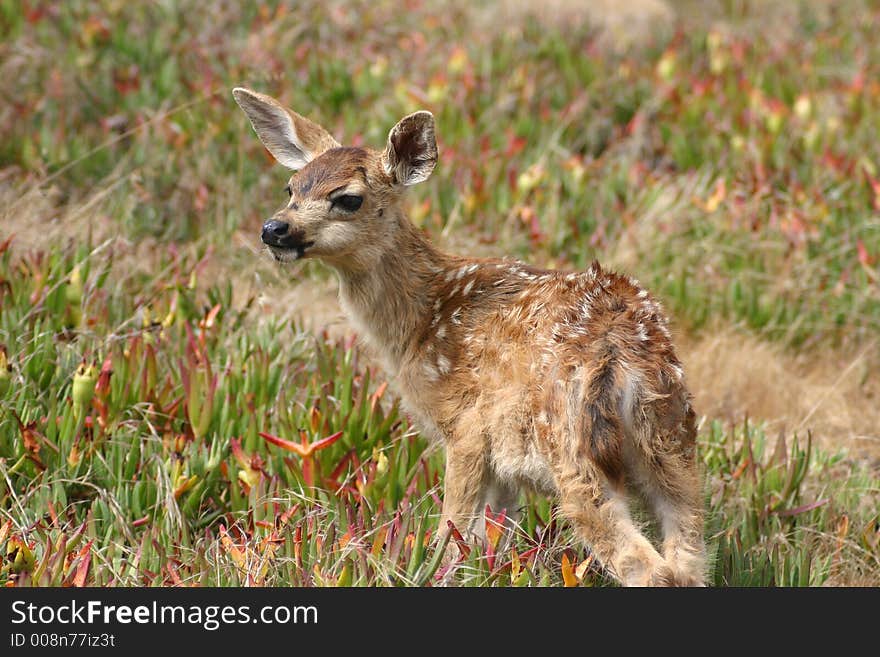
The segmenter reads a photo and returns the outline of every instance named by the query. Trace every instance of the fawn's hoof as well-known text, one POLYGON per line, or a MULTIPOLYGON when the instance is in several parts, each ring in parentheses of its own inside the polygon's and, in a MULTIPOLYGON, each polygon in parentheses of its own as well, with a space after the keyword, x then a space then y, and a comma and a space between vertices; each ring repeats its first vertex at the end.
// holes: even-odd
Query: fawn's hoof
POLYGON ((450 542, 446 547, 440 562, 441 567, 451 568, 459 561, 462 555, 461 551, 455 542, 450 542))
POLYGON ((672 586, 687 587, 705 587, 704 568, 704 558, 702 552, 686 549, 668 550, 664 555, 672 571, 672 586))
POLYGON ((618 561, 616 570, 621 583, 628 587, 643 587, 672 586, 673 572, 664 559, 658 555, 640 551, 640 552, 623 555, 618 561))
POLYGON ((683 587, 705 587, 706 585, 704 579, 701 575, 696 575, 692 573, 685 572, 675 569, 671 569, 669 584, 665 584, 668 586, 683 587))

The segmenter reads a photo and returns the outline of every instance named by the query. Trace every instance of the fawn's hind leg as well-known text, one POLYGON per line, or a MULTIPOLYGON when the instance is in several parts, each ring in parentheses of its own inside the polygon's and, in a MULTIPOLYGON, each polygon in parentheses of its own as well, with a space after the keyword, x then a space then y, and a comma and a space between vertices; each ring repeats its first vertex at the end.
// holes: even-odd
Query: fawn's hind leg
POLYGON ((600 473, 587 466, 577 467, 571 466, 557 478, 562 514, 570 521, 594 554, 608 571, 626 586, 647 586, 668 585, 671 581, 671 574, 665 560, 638 529, 630 514, 626 496, 621 488, 613 485, 600 473))
POLYGON ((659 523, 663 538, 663 554, 673 574, 673 584, 681 586, 704 586, 705 547, 703 541, 703 519, 702 496, 696 464, 693 459, 683 459, 679 454, 655 453, 645 468, 647 475, 643 479, 643 490, 659 523))
POLYGON ((686 586, 704 586, 705 548, 703 538, 703 499, 701 481, 695 453, 696 434, 693 411, 688 408, 686 417, 674 426, 669 426, 669 419, 677 417, 664 408, 664 414, 654 414, 654 421, 646 425, 649 435, 642 436, 638 442, 642 448, 635 477, 659 523, 663 538, 663 554, 672 572, 674 584, 686 586))

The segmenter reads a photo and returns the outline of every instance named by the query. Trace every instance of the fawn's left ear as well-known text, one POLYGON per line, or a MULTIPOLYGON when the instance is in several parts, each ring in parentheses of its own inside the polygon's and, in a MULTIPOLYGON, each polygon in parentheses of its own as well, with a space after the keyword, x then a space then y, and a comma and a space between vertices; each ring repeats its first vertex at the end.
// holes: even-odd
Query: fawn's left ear
POLYGON ((293 170, 299 170, 322 153, 340 145, 324 128, 282 105, 272 97, 245 88, 237 87, 232 92, 237 103, 245 113, 262 142, 279 163, 293 170))
POLYGON ((382 157, 384 169, 393 179, 396 184, 407 186, 422 182, 428 178, 436 165, 438 157, 433 116, 429 111, 419 111, 403 118, 389 133, 387 146, 382 157))

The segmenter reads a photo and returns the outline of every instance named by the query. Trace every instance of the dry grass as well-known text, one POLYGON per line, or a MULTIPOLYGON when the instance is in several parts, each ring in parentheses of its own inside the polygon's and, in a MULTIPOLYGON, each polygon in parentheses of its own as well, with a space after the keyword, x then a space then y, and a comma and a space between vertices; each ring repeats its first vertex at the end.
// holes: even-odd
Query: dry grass
POLYGON ((500 25, 508 29, 521 29, 526 22, 537 20, 546 27, 557 30, 566 30, 587 24, 595 29, 600 37, 599 42, 603 47, 614 49, 624 49, 647 40, 653 40, 659 32, 670 32, 673 28, 675 13, 666 0, 593 0, 589 2, 579 2, 575 0, 548 0, 539 3, 532 0, 500 0, 475 7, 475 21, 497 31, 500 25))
POLYGON ((718 327, 699 337, 681 336, 680 349, 699 413, 735 424, 741 423, 746 416, 766 422, 770 435, 780 432, 804 434, 809 429, 820 445, 829 450, 844 448, 856 455, 864 456, 880 467, 880 387, 876 378, 869 375, 877 369, 879 353, 876 345, 870 345, 857 352, 826 350, 815 353, 792 353, 775 344, 729 327, 718 327))

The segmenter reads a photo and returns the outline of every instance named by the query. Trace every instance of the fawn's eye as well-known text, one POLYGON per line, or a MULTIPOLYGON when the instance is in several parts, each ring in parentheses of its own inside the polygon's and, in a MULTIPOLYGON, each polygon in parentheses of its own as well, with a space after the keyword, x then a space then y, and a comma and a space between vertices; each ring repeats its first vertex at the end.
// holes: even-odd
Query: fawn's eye
POLYGON ((332 199, 331 207, 335 208, 339 208, 347 212, 353 212, 357 210, 361 207, 363 200, 363 196, 347 194, 346 195, 342 195, 332 199))
POLYGON ((284 189, 288 194, 289 197, 292 197, 292 189, 290 185, 288 184, 284 189))

